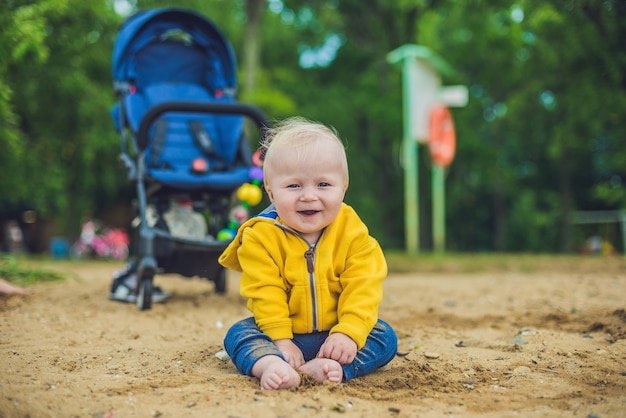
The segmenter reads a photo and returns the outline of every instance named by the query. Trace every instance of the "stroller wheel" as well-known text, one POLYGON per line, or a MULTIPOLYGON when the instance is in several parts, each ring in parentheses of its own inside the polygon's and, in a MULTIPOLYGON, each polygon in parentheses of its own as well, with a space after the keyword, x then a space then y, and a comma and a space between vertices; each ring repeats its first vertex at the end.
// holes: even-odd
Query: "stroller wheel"
POLYGON ((153 282, 151 277, 143 277, 138 285, 137 307, 141 310, 146 310, 150 309, 152 304, 153 282))
POLYGON ((220 269, 219 273, 218 271, 217 277, 213 280, 215 285, 215 292, 218 294, 225 294, 226 292, 226 269, 220 269))

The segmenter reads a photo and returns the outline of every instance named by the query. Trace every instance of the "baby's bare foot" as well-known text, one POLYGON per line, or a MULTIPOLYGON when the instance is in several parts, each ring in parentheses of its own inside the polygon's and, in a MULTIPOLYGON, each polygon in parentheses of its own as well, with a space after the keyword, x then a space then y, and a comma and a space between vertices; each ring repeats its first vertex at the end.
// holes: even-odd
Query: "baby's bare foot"
POLYGON ((340 383, 343 378, 343 370, 340 363, 334 360, 326 358, 316 358, 309 361, 299 368, 300 371, 312 377, 315 381, 320 382, 328 381, 334 383, 340 383))
POLYGON ((301 382, 299 374, 286 362, 281 358, 275 355, 269 355, 263 357, 256 362, 252 369, 252 374, 260 380, 261 389, 266 390, 270 390, 287 389, 297 387, 301 382))

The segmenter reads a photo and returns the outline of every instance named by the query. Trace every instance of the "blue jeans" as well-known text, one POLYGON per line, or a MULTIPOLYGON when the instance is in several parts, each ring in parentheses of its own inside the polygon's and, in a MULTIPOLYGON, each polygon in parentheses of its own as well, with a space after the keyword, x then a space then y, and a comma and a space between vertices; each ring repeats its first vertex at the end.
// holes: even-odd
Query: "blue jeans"
MULTIPOLYGON (((282 354, 271 338, 262 332, 256 324, 254 318, 250 317, 234 324, 228 331, 225 337, 224 345, 227 352, 240 373, 250 376, 253 365, 261 358, 267 355, 275 355, 285 359, 282 354)), ((342 365, 344 377, 344 381, 367 374, 389 363, 397 353, 397 336, 390 325, 379 319, 368 337, 364 346, 357 353, 356 357, 352 363, 342 365)), ((298 348, 302 351, 305 362, 315 358, 319 350, 329 333, 325 331, 308 334, 294 334, 293 341, 298 348)))

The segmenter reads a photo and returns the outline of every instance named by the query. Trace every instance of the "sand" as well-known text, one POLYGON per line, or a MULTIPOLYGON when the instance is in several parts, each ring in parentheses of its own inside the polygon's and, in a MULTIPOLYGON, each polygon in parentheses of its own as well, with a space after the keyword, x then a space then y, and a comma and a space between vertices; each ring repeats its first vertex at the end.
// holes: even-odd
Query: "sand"
POLYGON ((368 417, 626 417, 626 258, 574 257, 555 262, 528 262, 518 267, 496 266, 467 271, 453 264, 426 271, 389 274, 379 315, 395 328, 399 337, 399 353, 389 365, 372 374, 341 384, 320 384, 307 380, 295 390, 261 391, 255 378, 239 375, 229 360, 219 358, 226 329, 234 322, 250 315, 237 291, 238 276, 229 274, 227 295, 215 295, 211 282, 198 278, 188 279, 173 275, 157 276, 155 283, 174 294, 171 300, 142 312, 136 306, 107 300, 111 275, 122 263, 97 261, 51 262, 48 268, 69 273, 66 281, 33 285, 28 296, 0 297, 0 417, 368 417))

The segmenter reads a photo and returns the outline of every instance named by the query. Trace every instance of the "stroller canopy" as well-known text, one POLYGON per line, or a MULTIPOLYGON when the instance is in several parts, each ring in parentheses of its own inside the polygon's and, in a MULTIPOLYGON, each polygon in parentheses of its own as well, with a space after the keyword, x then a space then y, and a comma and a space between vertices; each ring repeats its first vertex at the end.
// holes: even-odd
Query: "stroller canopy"
POLYGON ((218 27, 201 15, 190 10, 178 8, 159 8, 137 13, 124 22, 120 30, 113 51, 113 78, 115 83, 136 84, 141 89, 140 83, 150 84, 164 80, 204 85, 213 92, 221 91, 230 96, 234 96, 236 85, 236 61, 232 47, 218 27), (172 55, 161 45, 157 54, 151 54, 150 45, 156 41, 161 41, 169 37, 191 44, 198 53, 204 56, 204 65, 195 64, 180 71, 187 61, 195 61, 186 57, 176 56, 178 49, 172 49, 172 55), (145 74, 149 74, 148 80, 145 74))
MULTIPOLYGON (((191 10, 179 8, 158 8, 140 12, 127 19, 121 27, 113 49, 113 68, 114 88, 119 100, 111 111, 116 129, 121 132, 128 127, 133 133, 136 147, 145 152, 147 177, 170 187, 191 190, 232 190, 248 180, 248 162, 242 152, 244 141, 243 116, 235 113, 225 114, 202 111, 200 105, 205 104, 223 105, 236 104, 236 64, 233 49, 218 27, 205 17, 191 10), (159 105, 170 105, 174 103, 183 103, 192 106, 183 112, 171 110, 164 113, 157 119, 146 122, 151 124, 149 133, 139 138, 139 128, 150 110, 159 105), (205 159, 209 171, 202 174, 190 169, 192 162, 198 158, 205 159)), ((126 150, 123 134, 121 149, 126 150)))

